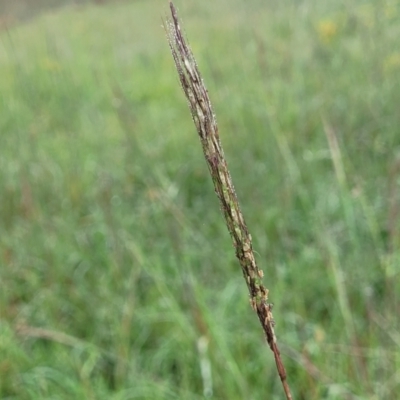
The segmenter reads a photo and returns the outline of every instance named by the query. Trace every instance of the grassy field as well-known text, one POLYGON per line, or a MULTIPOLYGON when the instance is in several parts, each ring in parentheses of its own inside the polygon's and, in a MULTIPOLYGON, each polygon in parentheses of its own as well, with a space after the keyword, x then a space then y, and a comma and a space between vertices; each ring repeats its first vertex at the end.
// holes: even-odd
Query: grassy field
MULTIPOLYGON (((270 350, 265 346, 261 328, 249 305, 247 289, 220 211, 160 22, 168 12, 167 1, 149 0, 112 5, 63 8, 1 33, 0 50, 0 398, 5 399, 253 399, 283 399, 283 393, 270 350)), ((221 0, 208 2, 175 1, 214 106, 225 152, 274 308, 277 334, 294 399, 395 399, 400 390, 400 50, 400 3, 388 0, 335 2, 309 0, 294 2, 221 0)))

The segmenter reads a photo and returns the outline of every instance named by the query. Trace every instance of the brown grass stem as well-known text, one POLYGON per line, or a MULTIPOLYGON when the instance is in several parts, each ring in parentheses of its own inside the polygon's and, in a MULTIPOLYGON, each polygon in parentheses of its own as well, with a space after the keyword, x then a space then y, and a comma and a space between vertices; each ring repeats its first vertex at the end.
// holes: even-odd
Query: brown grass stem
POLYGON ((193 119, 202 144, 204 154, 214 185, 215 191, 219 199, 222 211, 236 251, 249 292, 251 305, 258 317, 266 336, 267 341, 274 355, 277 368, 287 399, 293 399, 287 381, 286 372, 280 355, 274 330, 274 322, 272 312, 272 305, 268 303, 268 291, 262 283, 263 271, 257 267, 252 247, 252 239, 241 211, 221 145, 216 121, 206 87, 203 82, 193 54, 184 37, 178 20, 177 11, 171 1, 170 6, 172 17, 164 25, 181 84, 187 98, 193 119))

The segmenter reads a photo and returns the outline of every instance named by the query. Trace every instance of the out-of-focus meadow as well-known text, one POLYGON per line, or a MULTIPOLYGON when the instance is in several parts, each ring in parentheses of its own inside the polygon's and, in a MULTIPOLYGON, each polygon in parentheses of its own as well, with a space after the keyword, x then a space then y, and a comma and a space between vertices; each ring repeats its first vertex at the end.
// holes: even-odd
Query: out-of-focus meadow
MULTIPOLYGON (((37 13, 23 12, 23 20, 3 14, 0 35, 0 264, 0 398, 5 399, 259 399, 283 399, 283 394, 272 356, 265 343, 257 318, 250 308, 246 286, 224 224, 161 24, 169 11, 166 0, 73 4, 37 13)), ((314 0, 284 2, 251 0, 175 1, 210 94, 231 172, 274 306, 277 333, 295 399, 395 399, 400 391, 400 108, 400 5, 396 0, 335 2, 314 0)))

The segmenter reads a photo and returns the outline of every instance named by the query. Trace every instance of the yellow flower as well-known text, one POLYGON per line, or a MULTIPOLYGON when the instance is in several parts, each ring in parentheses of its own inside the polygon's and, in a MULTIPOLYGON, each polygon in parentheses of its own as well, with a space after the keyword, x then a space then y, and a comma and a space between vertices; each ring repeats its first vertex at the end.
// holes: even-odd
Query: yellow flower
POLYGON ((42 68, 47 71, 52 72, 57 72, 61 70, 61 65, 56 61, 48 58, 44 58, 46 59, 42 60, 42 68))
POLYGON ((397 11, 397 7, 393 4, 389 4, 385 7, 384 12, 387 19, 393 19, 397 16, 398 12, 397 11))
POLYGON ((321 327, 317 326, 314 329, 314 338, 317 343, 320 343, 324 341, 326 336, 326 334, 324 330, 321 327))
POLYGON ((384 72, 388 73, 394 70, 400 69, 400 52, 395 52, 397 53, 393 53, 384 59, 383 64, 383 68, 384 72))
POLYGON ((336 23, 330 20, 324 20, 319 22, 317 26, 317 30, 319 37, 321 41, 327 44, 331 42, 333 38, 337 35, 338 28, 336 23))

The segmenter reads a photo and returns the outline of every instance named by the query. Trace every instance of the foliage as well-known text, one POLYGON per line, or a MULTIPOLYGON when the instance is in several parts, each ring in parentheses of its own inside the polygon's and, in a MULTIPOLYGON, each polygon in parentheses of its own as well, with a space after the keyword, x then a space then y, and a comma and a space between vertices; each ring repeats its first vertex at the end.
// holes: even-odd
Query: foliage
MULTIPOLYGON (((151 0, 98 7, 66 8, 1 33, 0 56, 0 149, 0 282, 0 397, 7 399, 93 398, 100 399, 203 399, 202 359, 211 364, 213 397, 220 399, 283 398, 271 353, 258 351, 264 339, 248 302, 248 296, 181 91, 160 20, 168 11, 165 2, 151 0)), ((237 192, 274 307, 276 329, 295 399, 394 399, 399 391, 399 360, 400 168, 398 39, 400 35, 399 8, 389 1, 318 2, 220 1, 211 3, 192 1, 177 3, 218 118, 220 134, 237 192)))

